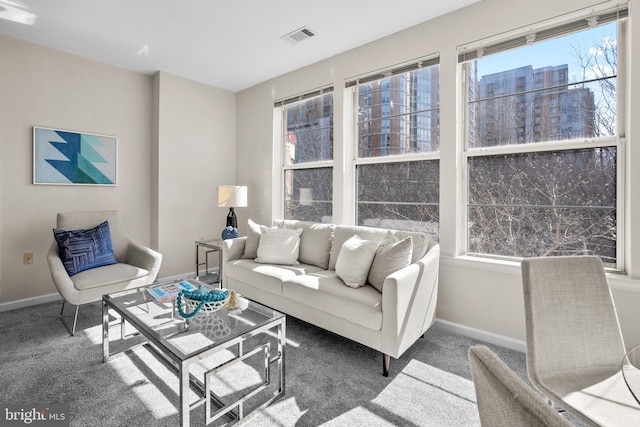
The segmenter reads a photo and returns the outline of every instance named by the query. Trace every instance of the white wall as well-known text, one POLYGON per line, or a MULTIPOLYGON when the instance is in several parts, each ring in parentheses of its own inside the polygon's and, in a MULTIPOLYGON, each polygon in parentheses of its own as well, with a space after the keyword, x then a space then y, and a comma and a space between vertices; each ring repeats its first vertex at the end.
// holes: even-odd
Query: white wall
MULTIPOLYGON (((459 173, 460 131, 458 116, 460 97, 456 46, 538 22, 593 5, 598 1, 570 0, 560 2, 553 0, 530 2, 507 0, 484 0, 478 3, 345 53, 258 85, 238 93, 237 142, 237 178, 248 184, 251 198, 248 209, 248 216, 262 223, 269 223, 281 211, 272 202, 272 194, 280 189, 272 187, 270 177, 273 172, 273 101, 329 84, 335 86, 334 115, 334 198, 338 201, 334 206, 334 222, 353 223, 353 217, 341 217, 343 193, 351 190, 343 172, 352 168, 351 160, 343 157, 345 137, 342 132, 344 96, 342 89, 346 79, 436 52, 440 53, 441 196, 440 235, 442 254, 438 318, 519 340, 524 340, 524 315, 519 265, 471 260, 458 257, 462 232, 456 223, 462 208, 459 199, 461 185, 459 173)), ((610 279, 624 335, 628 345, 640 342, 640 330, 636 327, 640 320, 640 282, 617 276, 610 279)), ((638 168, 629 168, 629 186, 627 237, 629 245, 627 264, 630 277, 640 278, 640 233, 634 224, 640 224, 640 194, 634 194, 634 188, 639 185, 638 168)), ((634 83, 640 76, 637 50, 630 41, 630 61, 629 115, 633 118, 633 111, 640 111, 640 92, 634 83)), ((640 154, 630 145, 628 161, 630 165, 640 163, 640 154)), ((631 24, 629 40, 640 40, 640 32, 631 24)), ((632 138, 640 124, 631 120, 627 137, 632 138)), ((631 8, 631 21, 640 20, 640 12, 631 8)))
POLYGON ((150 240, 150 228, 151 160, 149 155, 151 140, 152 78, 147 76, 6 37, 0 36, 0 250, 0 302, 12 301, 57 292, 50 278, 45 256, 53 237, 52 232, 58 211, 97 209, 121 209, 123 224, 134 238, 147 245, 150 240), (118 137, 118 185, 114 187, 32 185, 32 126, 38 126, 111 135, 118 137), (34 252, 34 265, 23 265, 23 252, 34 252))
POLYGON ((135 240, 160 250, 164 256, 159 277, 194 273, 194 239, 218 237, 225 224, 226 210, 215 206, 217 184, 235 184, 235 93, 230 92, 164 73, 152 77, 0 35, 0 203, 0 310, 23 304, 20 300, 57 294, 44 256, 53 238, 52 232, 58 211, 120 209, 125 228, 135 240), (118 185, 114 187, 32 185, 32 126, 39 126, 111 135, 118 137, 118 185), (34 265, 22 265, 23 252, 34 252, 34 265))
MULTIPOLYGON (((235 93, 162 72, 154 76, 156 96, 158 100, 158 125, 156 147, 158 160, 157 195, 157 207, 154 211, 158 221, 157 237, 158 249, 163 255, 162 276, 172 276, 194 271, 194 240, 219 238, 226 223, 227 209, 217 207, 217 184, 235 184, 235 132, 236 112, 235 93)), ((216 265, 217 257, 211 257, 212 265, 216 265)))

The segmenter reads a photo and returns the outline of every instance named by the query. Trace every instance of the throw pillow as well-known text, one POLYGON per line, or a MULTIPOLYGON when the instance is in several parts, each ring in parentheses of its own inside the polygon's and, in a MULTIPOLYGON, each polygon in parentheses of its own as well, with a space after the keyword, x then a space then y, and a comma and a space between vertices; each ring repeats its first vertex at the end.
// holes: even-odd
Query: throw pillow
POLYGON ((383 284, 386 277, 396 271, 409 265, 412 259, 413 245, 412 237, 408 236, 399 241, 395 240, 390 232, 379 245, 374 257, 368 277, 368 282, 382 293, 383 284))
POLYGON ((73 230, 69 231, 53 229, 53 233, 59 249, 59 255, 68 274, 72 276, 82 271, 102 266, 116 264, 117 262, 113 253, 112 244, 108 222, 106 221, 91 229, 83 230, 73 230))
POLYGON ((332 240, 334 225, 304 221, 290 220, 277 220, 273 223, 280 228, 289 229, 294 229, 301 228, 303 231, 300 242, 299 261, 303 263, 317 266, 323 269, 327 269, 329 262, 329 256, 332 240))
POLYGON ((300 243, 300 236, 303 229, 290 230, 292 229, 285 229, 262 227, 260 240, 257 251, 257 256, 254 262, 269 264, 296 265, 300 264, 298 260, 300 243))
POLYGON ((357 288, 365 285, 378 243, 370 240, 363 240, 356 234, 344 242, 342 246, 336 262, 335 269, 337 275, 348 287, 357 288))
POLYGON ((397 231, 392 231, 392 232, 396 241, 402 240, 408 236, 412 236, 413 247, 413 251, 412 258, 411 262, 414 263, 423 257, 427 252, 429 247, 430 241, 428 235, 423 232, 397 231))
POLYGON ((257 224, 250 219, 248 219, 247 238, 245 243, 245 247, 244 252, 241 258, 249 259, 253 259, 257 257, 257 251, 260 240, 261 234, 261 225, 257 224))

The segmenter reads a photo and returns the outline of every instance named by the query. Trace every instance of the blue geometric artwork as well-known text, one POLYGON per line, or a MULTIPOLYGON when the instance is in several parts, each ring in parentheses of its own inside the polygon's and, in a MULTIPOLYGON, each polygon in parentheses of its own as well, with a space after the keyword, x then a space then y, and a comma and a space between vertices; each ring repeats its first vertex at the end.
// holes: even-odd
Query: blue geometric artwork
POLYGON ((117 172, 116 168, 117 156, 117 137, 110 136, 34 127, 34 184, 83 185, 103 185, 112 186, 116 185, 117 172))

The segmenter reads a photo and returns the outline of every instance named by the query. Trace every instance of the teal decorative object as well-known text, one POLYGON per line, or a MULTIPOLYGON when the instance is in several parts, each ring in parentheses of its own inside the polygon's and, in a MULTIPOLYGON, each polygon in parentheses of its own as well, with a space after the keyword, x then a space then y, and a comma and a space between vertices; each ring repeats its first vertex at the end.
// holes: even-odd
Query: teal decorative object
POLYGON ((239 237, 239 233, 237 228, 230 226, 228 226, 223 229, 222 234, 222 238, 225 240, 239 237))
POLYGON ((191 292, 183 290, 178 293, 177 300, 177 308, 180 316, 186 319, 193 317, 201 310, 211 312, 216 311, 226 305, 231 295, 229 289, 216 289, 209 291, 203 286, 201 286, 196 290, 191 292), (185 313, 183 309, 183 301, 185 306, 191 307, 193 311, 190 313, 185 313))

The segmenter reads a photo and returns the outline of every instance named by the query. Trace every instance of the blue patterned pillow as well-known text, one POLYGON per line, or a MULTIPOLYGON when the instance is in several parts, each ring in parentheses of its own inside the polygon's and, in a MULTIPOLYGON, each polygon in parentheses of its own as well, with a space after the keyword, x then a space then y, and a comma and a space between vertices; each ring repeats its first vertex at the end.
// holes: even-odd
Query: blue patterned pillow
POLYGON ((113 253, 112 244, 108 222, 106 221, 92 229, 67 231, 57 229, 53 229, 54 236, 59 248, 59 255, 66 269, 70 276, 74 275, 82 271, 102 266, 116 264, 117 262, 113 253))

